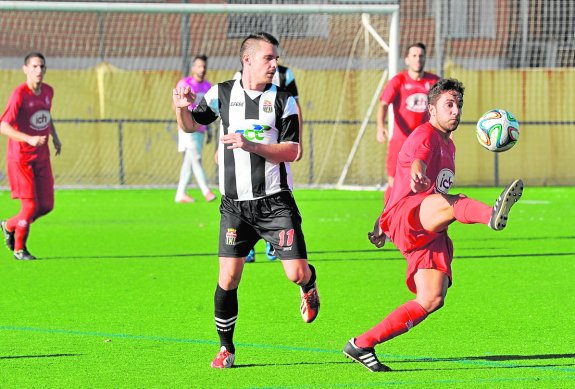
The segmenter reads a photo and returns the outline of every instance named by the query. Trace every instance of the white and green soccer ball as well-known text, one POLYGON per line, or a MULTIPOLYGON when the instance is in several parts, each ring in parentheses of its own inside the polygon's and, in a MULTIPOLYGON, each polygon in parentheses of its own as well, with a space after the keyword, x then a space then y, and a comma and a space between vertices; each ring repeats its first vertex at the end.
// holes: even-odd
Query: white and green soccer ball
POLYGON ((519 124, 515 116, 503 109, 492 109, 481 116, 476 125, 476 133, 479 143, 488 150, 494 152, 502 152, 508 150, 517 143, 519 136, 519 124))

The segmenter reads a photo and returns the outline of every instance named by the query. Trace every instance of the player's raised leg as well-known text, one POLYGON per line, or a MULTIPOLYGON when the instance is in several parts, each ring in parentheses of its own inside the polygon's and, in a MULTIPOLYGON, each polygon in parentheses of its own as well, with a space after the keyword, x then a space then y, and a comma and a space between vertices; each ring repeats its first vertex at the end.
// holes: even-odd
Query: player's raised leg
POLYGON ((422 225, 427 231, 438 232, 443 231, 455 220, 464 224, 473 224, 478 223, 485 224, 494 230, 498 231, 502 230, 506 227, 508 216, 512 206, 518 201, 522 194, 523 188, 523 183, 521 179, 515 180, 504 189, 492 207, 479 201, 462 195, 448 195, 436 194, 427 196, 422 202, 420 209, 420 220, 422 225))

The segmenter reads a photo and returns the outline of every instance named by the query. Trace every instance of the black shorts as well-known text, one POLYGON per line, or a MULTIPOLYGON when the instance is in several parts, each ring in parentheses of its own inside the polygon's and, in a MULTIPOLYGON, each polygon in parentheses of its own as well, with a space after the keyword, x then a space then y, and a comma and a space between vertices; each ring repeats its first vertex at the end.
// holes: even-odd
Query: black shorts
POLYGON ((285 191, 256 200, 236 201, 222 195, 220 208, 221 220, 220 219, 219 256, 237 258, 246 256, 260 238, 270 243, 275 250, 275 255, 281 259, 307 259, 306 244, 301 226, 302 220, 298 208, 291 192, 285 191))

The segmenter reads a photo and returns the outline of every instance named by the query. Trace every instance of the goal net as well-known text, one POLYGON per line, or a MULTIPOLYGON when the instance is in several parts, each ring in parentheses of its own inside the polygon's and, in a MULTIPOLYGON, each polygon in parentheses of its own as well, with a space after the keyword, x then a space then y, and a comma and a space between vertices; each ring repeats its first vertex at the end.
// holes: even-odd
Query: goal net
MULTIPOLYGON (((312 3, 292 0, 254 4, 238 1, 197 4, 170 3, 158 4, 127 3, 15 2, 9 6, 0 3, 0 46, 2 53, 0 60, 0 101, 6 102, 11 91, 25 80, 21 70, 23 58, 29 51, 42 51, 48 60, 45 82, 54 87, 53 118, 63 145, 62 155, 52 159, 57 186, 176 186, 182 157, 177 151, 177 130, 171 105, 171 90, 180 78, 188 75, 191 58, 198 54, 208 55, 208 81, 215 83, 230 79, 240 67, 239 45, 250 32, 266 31, 276 36, 280 42, 280 63, 291 68, 295 76, 304 118, 303 141, 304 159, 292 165, 295 185, 335 185, 370 105, 377 97, 384 76, 397 68, 398 5, 312 3), (389 41, 393 22, 396 42, 389 41)), ((369 149, 360 149, 358 155, 371 154, 378 168, 358 172, 361 178, 349 177, 355 183, 367 184, 380 181, 385 168, 384 149, 370 141, 369 149)), ((204 146, 203 162, 210 184, 215 186, 217 171, 213 157, 217 141, 204 146)), ((0 186, 7 186, 6 176, 0 176, 0 186)), ((0 171, 6 172, 2 160, 0 171)))
MULTIPOLYGON (((57 186, 176 186, 182 157, 177 151, 177 131, 171 106, 171 89, 189 70, 190 59, 197 54, 208 55, 208 80, 215 83, 230 79, 240 67, 239 46, 245 35, 262 29, 275 35, 280 41, 280 62, 292 69, 297 83, 304 121, 303 136, 304 158, 291 166, 296 186, 374 187, 384 185, 387 146, 376 142, 375 133, 378 96, 388 79, 403 68, 404 49, 413 42, 424 42, 427 47, 427 70, 445 77, 459 78, 467 87, 461 125, 454 136, 457 147, 457 185, 494 185, 520 176, 531 185, 575 185, 575 172, 570 168, 575 162, 575 111, 570 107, 575 95, 575 0, 403 0, 399 1, 341 0, 218 0, 199 3, 172 0, 163 2, 77 2, 0 1, 0 103, 5 104, 12 90, 23 81, 22 60, 29 51, 38 50, 46 54, 48 70, 45 81, 55 88, 53 114, 63 145, 62 155, 52 159, 57 186), (517 146, 501 155, 488 152, 477 145, 474 128, 477 118, 491 108, 504 108, 519 119, 521 135, 517 146)), ((210 184, 215 187, 217 176, 213 157, 216 145, 214 141, 204 147, 203 161, 210 184)), ((0 159, 0 187, 6 187, 5 159, 0 159)), ((0 137, 0 150, 5 150, 6 137, 0 137)))

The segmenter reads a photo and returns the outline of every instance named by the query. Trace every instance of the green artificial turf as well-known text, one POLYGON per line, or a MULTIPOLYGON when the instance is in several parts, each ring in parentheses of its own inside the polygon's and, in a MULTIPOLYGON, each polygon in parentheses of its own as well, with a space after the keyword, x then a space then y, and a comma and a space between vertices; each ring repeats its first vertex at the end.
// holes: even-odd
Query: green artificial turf
MULTIPOLYGON (((263 241, 257 245, 256 263, 246 265, 239 291, 240 314, 236 326, 236 368, 221 371, 208 367, 219 347, 213 318, 213 296, 217 279, 218 203, 175 204, 172 190, 57 190, 55 211, 33 224, 28 249, 42 261, 16 261, 5 247, 0 247, 0 388, 98 388, 367 387, 481 387, 554 388, 575 387, 575 267, 574 188, 527 188, 522 199, 511 212, 509 225, 503 232, 494 232, 485 226, 453 224, 449 230, 455 246, 454 278, 444 307, 406 334, 376 348, 379 358, 394 371, 376 374, 344 358, 341 351, 346 342, 379 322, 387 313, 414 296, 405 288, 405 261, 392 244, 377 250, 365 238, 382 206, 382 193, 367 191, 296 190, 295 195, 302 214, 310 261, 316 266, 322 307, 316 322, 306 325, 299 316, 299 289, 286 279, 279 261, 271 262, 265 257, 263 241)), ((488 203, 493 203, 502 188, 463 188, 463 192, 488 203)), ((0 193, 0 218, 11 216, 19 208, 6 191, 0 193)))

